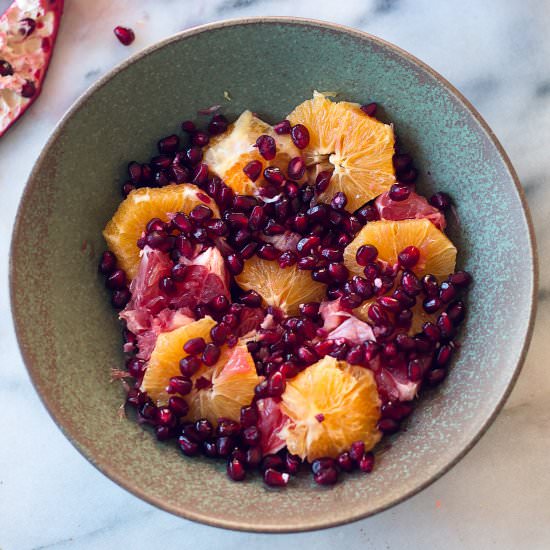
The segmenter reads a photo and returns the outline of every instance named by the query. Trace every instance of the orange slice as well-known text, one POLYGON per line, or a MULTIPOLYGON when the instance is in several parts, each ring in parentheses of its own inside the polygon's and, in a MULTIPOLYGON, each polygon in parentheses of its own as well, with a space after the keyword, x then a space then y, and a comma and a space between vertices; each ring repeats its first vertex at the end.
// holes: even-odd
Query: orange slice
POLYGON ((215 216, 219 216, 219 211, 213 201, 205 202, 198 196, 199 192, 203 197, 208 198, 199 188, 191 184, 182 184, 180 185, 170 185, 160 188, 143 188, 132 191, 128 196, 119 206, 114 216, 107 224, 103 232, 104 237, 110 249, 117 257, 120 267, 124 269, 129 279, 133 279, 137 274, 140 257, 140 250, 137 246, 137 241, 141 236, 148 222, 153 218, 159 218, 164 221, 168 220, 168 213, 182 212, 189 213, 196 205, 205 204, 213 210, 215 216))
POLYGON ((211 317, 207 316, 201 319, 169 332, 159 334, 142 382, 141 390, 148 393, 149 397, 159 404, 166 404, 169 396, 165 390, 171 377, 180 376, 179 361, 188 354, 183 350, 183 346, 189 339, 201 337, 210 342, 210 330, 217 324, 211 317))
POLYGON ((363 113, 358 104, 346 102, 333 102, 318 92, 314 92, 313 99, 302 102, 288 117, 292 125, 302 124, 309 130, 310 143, 302 152, 310 171, 310 178, 314 180, 318 172, 326 170, 333 171, 329 188, 319 196, 322 201, 329 202, 335 193, 341 191, 346 194, 348 201, 346 209, 352 212, 368 201, 388 190, 396 180, 392 160, 394 152, 394 135, 393 128, 363 113))
POLYGON ((397 263, 399 253, 408 246, 416 246, 420 251, 420 259, 412 270, 419 278, 429 273, 441 280, 454 272, 457 250, 449 239, 427 219, 412 219, 399 221, 379 221, 367 223, 354 239, 346 248, 344 252, 344 262, 349 271, 354 275, 363 275, 363 268, 356 263, 356 253, 359 247, 367 244, 376 246, 378 252, 378 259, 392 266, 397 263))
POLYGON ((300 155, 300 151, 293 144, 289 135, 277 135, 271 126, 260 119, 249 111, 244 111, 234 123, 229 126, 228 131, 211 140, 209 146, 204 155, 204 160, 208 165, 210 170, 216 174, 230 187, 238 194, 253 194, 261 180, 261 176, 256 182, 252 182, 242 170, 250 162, 254 160, 260 161, 263 167, 276 166, 282 169, 285 173, 290 159, 300 155), (258 137, 264 134, 273 137, 276 143, 277 153, 275 158, 269 161, 265 160, 254 146, 258 137))
POLYGON ((255 256, 245 262, 243 271, 235 277, 237 283, 243 290, 254 290, 261 295, 267 304, 278 307, 290 315, 298 313, 299 305, 308 302, 321 300, 326 291, 325 285, 312 280, 310 272, 298 270, 296 266, 281 269, 277 262, 264 260, 255 256))
POLYGON ((327 356, 303 371, 287 383, 286 389, 282 396, 281 411, 289 417, 290 421, 281 431, 281 436, 286 442, 289 452, 309 461, 322 457, 336 458, 339 453, 349 449, 352 443, 359 440, 364 440, 366 450, 373 448, 382 436, 376 425, 380 417, 380 402, 374 376, 370 370, 360 367, 352 366, 345 362, 327 356))
POLYGON ((203 367, 193 376, 193 380, 203 377, 211 382, 211 387, 197 390, 195 387, 186 399, 190 405, 190 409, 186 419, 194 421, 206 417, 213 425, 217 425, 218 418, 229 418, 236 421, 240 420, 240 411, 242 407, 250 404, 254 397, 254 388, 264 379, 257 375, 254 361, 247 349, 246 344, 242 343, 231 349, 226 347, 222 351, 219 361, 212 367, 203 367))

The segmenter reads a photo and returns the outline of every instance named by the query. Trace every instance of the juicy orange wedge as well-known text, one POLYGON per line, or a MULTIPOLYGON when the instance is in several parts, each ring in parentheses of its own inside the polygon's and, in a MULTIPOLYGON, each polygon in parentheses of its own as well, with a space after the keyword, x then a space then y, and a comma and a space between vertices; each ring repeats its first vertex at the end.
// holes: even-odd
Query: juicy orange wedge
POLYGON ((114 216, 107 224, 103 232, 104 237, 110 249, 116 256, 120 266, 126 273, 129 279, 133 279, 137 274, 140 257, 140 250, 137 245, 137 241, 141 236, 148 222, 153 218, 159 218, 164 221, 168 221, 168 213, 182 212, 189 213, 196 205, 205 204, 213 210, 215 216, 219 216, 219 212, 214 202, 210 199, 197 187, 191 184, 182 184, 180 185, 170 185, 160 188, 143 188, 132 191, 128 196, 119 206, 114 216), (207 202, 201 198, 205 198, 207 202))
POLYGON ((358 104, 346 102, 333 102, 318 92, 314 92, 313 98, 298 105, 288 117, 292 125, 302 124, 309 130, 310 143, 302 152, 310 172, 310 177, 313 181, 320 171, 329 170, 333 172, 329 188, 319 196, 322 201, 329 202, 335 193, 341 191, 346 194, 348 201, 346 209, 353 212, 365 203, 388 190, 396 180, 392 160, 394 152, 394 133, 392 127, 366 115, 361 110, 358 104))
POLYGON ((392 266, 397 263, 399 253, 408 246, 416 246, 420 251, 420 260, 412 269, 417 276, 421 277, 429 273, 440 279, 445 277, 454 272, 457 250, 449 239, 427 219, 412 219, 399 221, 379 221, 367 223, 354 239, 346 248, 344 252, 344 262, 349 271, 354 275, 363 275, 363 268, 356 263, 356 253, 360 246, 369 244, 375 246, 378 251, 378 259, 392 266))
POLYGON ((251 181, 243 171, 244 167, 250 162, 254 160, 262 163, 262 170, 268 166, 276 166, 286 172, 289 160, 301 154, 292 142, 290 136, 276 134, 271 126, 260 119, 249 111, 244 111, 234 123, 230 125, 226 132, 212 139, 204 155, 204 160, 208 165, 210 170, 216 174, 230 187, 238 194, 253 194, 261 181, 261 177, 255 182, 251 181), (276 143, 276 157, 268 162, 260 154, 255 146, 257 138, 264 134, 273 137, 276 143))
POLYGON ((289 452, 309 461, 322 457, 336 458, 339 453, 349 449, 353 441, 364 440, 366 450, 373 448, 382 436, 376 425, 380 417, 380 402, 374 377, 371 371, 362 367, 352 366, 345 362, 327 356, 303 371, 287 383, 285 391, 282 396, 281 409, 290 419, 281 432, 281 436, 286 442, 289 452))
POLYGON ((298 270, 296 266, 281 269, 276 261, 266 261, 255 256, 245 262, 243 271, 235 277, 237 283, 243 290, 256 290, 268 305, 279 307, 289 315, 297 314, 300 304, 313 301, 319 301, 324 296, 326 289, 325 285, 312 280, 310 272, 298 270))

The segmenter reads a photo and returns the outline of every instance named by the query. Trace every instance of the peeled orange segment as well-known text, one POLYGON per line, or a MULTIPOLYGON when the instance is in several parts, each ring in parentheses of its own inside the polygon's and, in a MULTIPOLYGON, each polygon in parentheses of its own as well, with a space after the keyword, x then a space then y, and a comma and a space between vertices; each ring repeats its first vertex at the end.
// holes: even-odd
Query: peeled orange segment
POLYGON ((141 390, 146 392, 157 404, 166 404, 169 397, 165 390, 171 377, 180 376, 179 361, 184 357, 188 355, 183 349, 184 344, 192 338, 201 337, 210 342, 210 329, 217 324, 211 317, 208 316, 172 331, 159 334, 142 382, 141 390))
POLYGON ((320 171, 329 170, 333 171, 331 182, 328 189, 318 197, 325 202, 329 202, 335 193, 341 191, 346 194, 348 201, 345 209, 354 211, 368 201, 388 190, 395 181, 395 175, 392 160, 394 153, 394 135, 393 128, 363 113, 357 104, 346 102, 334 103, 318 92, 314 92, 313 99, 301 103, 288 117, 292 125, 303 124, 309 130, 310 143, 303 151, 312 181, 320 171))
POLYGON ((322 457, 337 457, 339 453, 349 449, 352 443, 359 440, 364 441, 366 450, 370 450, 381 439, 381 433, 377 428, 381 405, 374 377, 371 371, 362 367, 351 366, 346 362, 327 356, 303 371, 287 383, 285 391, 282 396, 281 409, 290 419, 281 432, 281 436, 286 442, 289 452, 309 461, 322 457))
POLYGON ((254 160, 260 161, 265 169, 268 165, 277 166, 286 172, 289 160, 300 155, 300 151, 295 147, 289 135, 279 135, 274 132, 273 128, 249 111, 244 111, 234 123, 229 126, 228 131, 211 140, 209 146, 204 155, 204 160, 208 165, 210 170, 215 173, 230 187, 239 194, 252 194, 258 188, 259 180, 253 183, 242 170, 250 162, 254 160), (254 146, 258 137, 264 134, 273 137, 276 143, 277 153, 275 159, 268 161, 263 158, 254 146))
POLYGON ((429 273, 440 279, 445 277, 454 272, 457 250, 449 239, 427 219, 413 219, 398 221, 379 221, 367 223, 354 239, 346 248, 344 252, 344 262, 346 266, 353 275, 362 275, 364 269, 356 263, 356 252, 361 245, 374 245, 378 251, 378 259, 393 266, 398 262, 398 254, 405 248, 412 245, 417 247, 420 251, 420 259, 412 270, 417 276, 421 277, 429 273))
POLYGON ((296 266, 281 269, 276 261, 266 261, 255 256, 245 262, 244 269, 235 279, 238 285, 245 290, 254 290, 259 293, 268 305, 279 307, 289 315, 293 315, 297 313, 300 304, 315 301, 320 301, 326 292, 326 286, 312 280, 310 272, 298 270, 296 266))
POLYGON ((182 184, 180 185, 170 185, 160 188, 143 188, 132 191, 120 205, 114 216, 108 223, 103 231, 103 235, 110 249, 116 256, 120 266, 126 273, 129 279, 133 279, 137 274, 140 256, 140 251, 136 243, 145 229, 147 223, 153 218, 159 218, 164 221, 168 220, 168 213, 182 212, 189 213, 196 205, 205 204, 213 210, 215 216, 220 216, 217 207, 199 188, 191 184, 182 184), (201 200, 201 195, 205 200, 201 200))
POLYGON ((202 367, 193 377, 194 382, 202 376, 211 382, 211 386, 204 389, 194 389, 186 398, 191 409, 185 419, 193 421, 206 417, 215 426, 218 418, 229 418, 236 421, 240 420, 240 411, 242 407, 250 404, 254 397, 254 389, 263 379, 257 375, 254 361, 244 343, 231 348, 225 347, 218 362, 212 367, 202 367))

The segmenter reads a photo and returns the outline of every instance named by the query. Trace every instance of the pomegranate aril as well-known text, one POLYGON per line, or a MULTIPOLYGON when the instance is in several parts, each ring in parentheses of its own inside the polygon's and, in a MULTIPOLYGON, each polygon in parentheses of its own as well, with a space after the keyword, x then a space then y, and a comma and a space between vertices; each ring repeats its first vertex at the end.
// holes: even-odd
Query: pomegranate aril
POLYGON ((268 381, 267 389, 268 393, 271 397, 280 397, 284 391, 286 387, 286 382, 284 376, 279 372, 275 372, 268 381))
POLYGON ((363 105, 362 104, 360 108, 367 116, 371 117, 374 117, 376 113, 377 107, 377 103, 373 102, 371 102, 371 103, 363 105))
POLYGON ((375 459, 373 453, 369 452, 363 455, 359 461, 358 465, 360 470, 365 473, 369 473, 373 471, 375 459))
POLYGON ((126 46, 130 45, 135 39, 135 33, 131 28, 127 28, 122 26, 116 26, 113 31, 116 37, 120 43, 126 46))
POLYGON ((349 472, 353 471, 355 467, 354 461, 351 457, 349 452, 343 452, 338 456, 337 461, 339 467, 342 471, 349 472))
POLYGON ((422 378, 423 370, 421 361, 417 359, 412 359, 408 362, 407 369, 407 376, 411 382, 419 382, 422 378))
POLYGON ((183 417, 187 415, 189 411, 189 406, 187 402, 182 397, 176 396, 171 396, 168 401, 168 408, 175 416, 179 418, 183 417))
POLYGON ((218 425, 216 429, 216 435, 219 437, 233 436, 238 434, 240 430, 240 426, 238 422, 227 418, 218 418, 218 425))
POLYGON ((439 287, 436 277, 430 274, 428 274, 423 277, 422 281, 422 285, 427 297, 433 298, 437 296, 439 291, 439 287))
POLYGON ((395 358, 398 354, 398 350, 396 345, 395 342, 388 342, 383 348, 382 352, 384 356, 391 359, 391 358, 395 358))
POLYGON ((363 344, 365 355, 365 359, 369 362, 373 360, 379 353, 380 349, 380 345, 373 341, 368 341, 363 344))
POLYGON ((392 159, 394 168, 397 172, 402 172, 407 170, 411 167, 412 163, 412 157, 408 154, 395 154, 392 159))
POLYGON ((406 293, 412 296, 417 296, 421 292, 422 288, 422 284, 413 272, 408 270, 403 272, 401 279, 401 284, 406 293))
POLYGON ((420 250, 415 246, 409 246, 399 252, 398 256, 399 264, 406 269, 410 269, 415 266, 418 262, 420 258, 420 250))
POLYGON ((26 80, 26 82, 22 85, 20 93, 22 97, 26 98, 30 98, 34 96, 36 92, 36 88, 35 84, 31 81, 30 80, 26 80))
POLYGON ((367 311, 368 316, 375 324, 379 325, 388 323, 388 319, 387 315, 383 310, 380 305, 376 304, 372 304, 369 308, 368 313, 367 311))
POLYGON ((285 472, 280 472, 274 469, 269 468, 264 471, 264 481, 268 486, 275 487, 283 487, 287 485, 290 478, 289 474, 285 472))
POLYGON ((292 140, 296 146, 300 149, 304 149, 309 145, 310 137, 308 129, 302 124, 297 124, 291 128, 291 136, 292 140))
POLYGON ((435 343, 439 341, 441 337, 441 333, 439 328, 431 322, 428 322, 423 325, 422 331, 425 336, 431 341, 435 343))
POLYGON ((385 309, 394 313, 397 313, 403 309, 402 304, 397 299, 390 297, 386 296, 382 296, 377 299, 378 304, 385 309))
POLYGON ((245 462, 248 466, 253 467, 257 467, 261 463, 262 457, 262 452, 260 446, 256 447, 252 447, 246 450, 245 457, 245 462))
POLYGON ((446 304, 450 302, 456 297, 457 293, 455 286, 449 282, 443 282, 440 286, 439 297, 442 302, 446 304))
POLYGON ((126 368, 128 372, 131 376, 135 378, 139 378, 143 373, 145 369, 145 362, 134 357, 131 357, 126 363, 126 368))
POLYGON ((258 137, 256 141, 256 146, 260 154, 267 160, 273 160, 276 155, 276 143, 273 137, 264 134, 258 137))
POLYGON ((363 245, 358 248, 356 255, 356 260, 359 266, 366 267, 370 263, 375 261, 378 255, 378 251, 376 247, 372 245, 363 245))
POLYGON ((426 300, 424 300, 423 305, 424 310, 428 313, 434 313, 438 311, 441 307, 441 301, 437 298, 430 298, 426 300))
POLYGON ((337 192, 332 199, 330 204, 333 209, 338 210, 343 210, 345 207, 347 203, 347 198, 344 192, 337 192))
POLYGON ((359 220, 364 223, 371 221, 375 221, 380 219, 378 211, 373 204, 367 204, 362 207, 356 211, 356 215, 359 220))
POLYGON ((314 269, 312 272, 312 277, 314 281, 326 284, 328 284, 332 282, 332 278, 327 268, 326 267, 322 267, 320 268, 314 269))
POLYGON ((125 198, 134 190, 137 188, 132 184, 133 183, 127 182, 125 183, 124 183, 121 189, 122 196, 125 198))
POLYGON ((437 319, 437 325, 440 331, 443 338, 448 339, 452 337, 454 333, 454 326, 451 320, 448 316, 444 311, 437 319))
POLYGON ((421 353, 425 353, 430 351, 433 347, 433 342, 427 337, 423 334, 417 334, 414 338, 417 351, 421 353))
POLYGON ((369 281, 374 281, 379 275, 381 270, 379 265, 376 263, 370 262, 365 266, 363 271, 365 278, 369 281))
POLYGON ((189 394, 193 387, 193 383, 188 376, 178 376, 170 378, 169 383, 166 389, 167 393, 172 394, 177 393, 181 395, 185 395, 189 394))
POLYGON ((99 271, 104 275, 111 275, 116 268, 116 257, 112 252, 108 251, 104 251, 102 254, 99 265, 99 271))
POLYGON ((395 339, 395 342, 398 348, 404 351, 413 351, 416 347, 414 339, 403 333, 398 333, 395 339))
POLYGON ((214 136, 223 133, 227 130, 228 126, 228 121, 224 115, 220 114, 215 114, 212 118, 208 125, 207 129, 210 136, 214 136))
POLYGON ((347 362, 354 365, 363 365, 365 361, 364 349, 362 345, 355 345, 348 353, 346 359, 347 362))
POLYGON ((274 125, 273 129, 278 135, 282 135, 289 134, 291 130, 291 125, 289 121, 285 119, 285 120, 282 121, 274 125))
POLYGON ((285 177, 281 170, 277 167, 273 166, 269 166, 265 168, 263 174, 265 179, 270 183, 277 186, 281 186, 285 181, 285 177))
POLYGON ((194 122, 190 120, 187 120, 182 122, 181 127, 183 131, 188 133, 192 133, 196 131, 196 127, 194 122))
POLYGON ((211 218, 213 217, 213 212, 208 206, 202 205, 198 205, 192 209, 189 215, 189 217, 196 225, 200 225, 211 218))
POLYGON ((342 263, 330 263, 328 266, 328 272, 333 282, 340 283, 345 282, 348 278, 349 272, 346 266, 342 263))
POLYGON ((234 447, 235 442, 233 437, 229 436, 221 436, 216 439, 216 448, 218 456, 223 457, 228 457, 231 453, 234 447))
POLYGON ((429 203, 440 210, 444 211, 448 209, 451 205, 452 201, 449 195, 443 192, 439 192, 432 195, 429 199, 429 203))
POLYGON ((264 234, 269 236, 282 234, 286 231, 285 227, 283 225, 279 224, 274 220, 268 220, 268 221, 264 230, 263 231, 264 234))
POLYGON ((124 271, 120 269, 116 269, 109 275, 106 281, 106 285, 108 289, 115 290, 121 290, 125 288, 127 281, 126 275, 124 271))
POLYGON ((177 290, 176 284, 172 278, 168 276, 163 276, 159 281, 158 285, 160 290, 164 293, 168 295, 174 295, 177 290))
POLYGON ((332 176, 332 172, 328 171, 322 171, 317 175, 315 183, 315 190, 319 195, 326 191, 329 185, 332 176))
POLYGON ((246 475, 246 471, 243 462, 236 458, 232 458, 228 461, 227 468, 227 475, 234 481, 241 481, 245 479, 246 475))
POLYGON ((167 407, 160 407, 157 412, 157 420, 159 424, 168 426, 173 427, 177 424, 177 419, 173 412, 167 407))
POLYGON ((349 309, 353 309, 361 304, 363 300, 359 294, 353 292, 353 293, 348 294, 341 297, 341 304, 343 308, 349 309))
POLYGON ((428 372, 426 376, 426 382, 431 386, 435 386, 439 384, 443 381, 447 374, 446 369, 442 368, 438 368, 428 372))
POLYGON ((247 427, 243 430, 241 435, 242 439, 246 445, 253 447, 258 445, 260 442, 261 436, 260 432, 256 426, 252 425, 247 427))
POLYGON ((207 180, 208 176, 208 166, 203 163, 199 163, 193 170, 192 179, 192 183, 200 187, 200 186, 205 184, 207 180))
POLYGON ((191 377, 197 372, 200 367, 200 361, 196 357, 192 356, 188 356, 181 359, 179 365, 180 371, 183 377, 191 377))
POLYGON ((265 216, 264 209, 261 205, 257 205, 252 208, 250 215, 248 219, 248 225, 252 231, 256 231, 261 230, 265 223, 265 216))
POLYGON ((321 240, 318 236, 310 235, 299 240, 296 245, 296 249, 298 253, 302 254, 306 254, 313 251, 313 250, 320 245, 321 240))
POLYGON ((243 271, 244 267, 244 261, 240 258, 238 254, 231 254, 227 256, 226 261, 229 272, 233 275, 239 275, 243 271))
MULTIPOLYGON (((5 60, 1 59, 0 60, 0 77, 13 75, 13 69, 12 65, 5 60)), ((290 132, 290 127, 289 130, 290 132)))
POLYGON ((456 326, 460 324, 464 318, 466 310, 464 303, 461 301, 456 301, 448 306, 446 311, 449 318, 453 323, 456 326))
POLYGON ((307 346, 300 346, 296 352, 298 357, 301 362, 308 365, 312 364, 317 361, 317 356, 315 352, 307 346))
POLYGON ((336 461, 329 457, 321 457, 313 461, 311 465, 311 470, 313 474, 317 473, 322 470, 328 468, 334 468, 336 465, 336 461))
POLYGON ((378 427, 384 434, 389 435, 394 433, 399 430, 399 423, 393 419, 389 418, 383 418, 378 422, 378 427))
POLYGON ((450 345, 446 344, 440 347, 437 352, 435 359, 435 364, 439 367, 443 367, 447 365, 453 353, 453 349, 450 345))
POLYGON ((210 137, 209 136, 206 132, 199 130, 198 130, 192 134, 191 137, 192 144, 197 147, 205 147, 209 142, 210 137))
POLYGON ((403 308, 408 309, 413 307, 416 302, 416 298, 412 297, 407 293, 406 293, 404 289, 399 287, 392 293, 392 297, 398 300, 403 308))
POLYGON ((155 433, 157 440, 161 441, 165 441, 175 436, 175 429, 171 427, 162 425, 156 425, 155 428, 155 433))
POLYGON ((389 192, 389 198, 394 201, 398 202, 403 201, 409 198, 411 192, 411 188, 407 185, 397 184, 393 184, 389 192))
POLYGON ((458 271, 449 276, 449 282, 454 285, 459 287, 464 288, 469 286, 472 280, 471 276, 468 272, 464 271, 458 271))
POLYGON ((248 163, 243 169, 243 171, 250 180, 254 182, 258 179, 263 170, 263 166, 261 162, 257 160, 253 160, 248 163))
POLYGON ((159 153, 163 154, 172 153, 176 153, 179 147, 179 138, 177 135, 173 134, 162 139, 158 141, 157 148, 158 146, 159 153))
POLYGON ((293 180, 300 180, 304 176, 306 168, 306 163, 302 157, 294 157, 289 161, 287 171, 288 177, 293 180))
POLYGON ((280 253, 272 244, 268 243, 259 246, 256 252, 257 256, 263 259, 270 261, 277 259, 280 253))
POLYGON ((258 246, 258 243, 254 242, 250 242, 244 246, 243 247, 239 252, 242 259, 246 260, 252 257, 255 253, 258 246))
POLYGON ((334 467, 325 468, 320 470, 316 473, 314 473, 313 477, 315 482, 320 485, 331 485, 335 484, 338 480, 338 470, 334 467))
POLYGON ((285 198, 281 198, 273 204, 275 211, 275 219, 281 223, 285 222, 287 218, 290 213, 290 202, 285 198))

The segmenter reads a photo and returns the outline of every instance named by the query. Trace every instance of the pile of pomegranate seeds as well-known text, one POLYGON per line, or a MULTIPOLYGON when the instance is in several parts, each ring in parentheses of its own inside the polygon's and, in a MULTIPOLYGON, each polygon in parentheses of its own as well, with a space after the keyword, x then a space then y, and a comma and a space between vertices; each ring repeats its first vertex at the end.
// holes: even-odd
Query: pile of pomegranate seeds
MULTIPOLYGON (((172 270, 159 280, 157 292, 164 298, 178 293, 177 284, 186 277, 186 262, 210 247, 217 247, 231 276, 238 275, 252 256, 277 262, 282 270, 293 266, 310 273, 313 280, 326 285, 326 300, 300 304, 298 315, 290 316, 272 306, 264 307, 262 297, 254 291, 243 292, 234 284, 230 301, 223 293, 197 305, 192 313, 197 320, 209 314, 216 322, 210 333, 210 341, 195 337, 183 344, 180 375, 170 378, 166 391, 169 396, 167 406, 158 407, 140 388, 148 363, 134 355, 138 347, 136 335, 124 328, 125 350, 133 350, 126 363, 127 374, 135 380, 128 388, 127 403, 135 407, 138 421, 152 426, 159 440, 176 439, 183 455, 225 459, 228 477, 241 482, 251 470, 258 470, 269 487, 283 487, 301 470, 303 461, 284 447, 276 452, 264 452, 258 403, 271 398, 277 404, 290 379, 327 355, 373 371, 382 405, 378 429, 384 434, 395 434, 413 410, 413 398, 421 387, 437 385, 445 379, 452 355, 459 346, 454 337, 467 311, 461 296, 471 283, 471 275, 459 270, 441 283, 429 273, 419 280, 413 271, 422 254, 416 246, 408 246, 399 252, 395 267, 379 261, 376 246, 364 245, 357 250, 356 259, 364 274, 351 276, 343 262, 343 251, 365 224, 380 219, 374 200, 353 213, 346 212, 347 194, 338 191, 327 204, 316 198, 329 187, 331 172, 320 172, 311 186, 299 183, 306 171, 306 161, 300 156, 290 159, 286 170, 251 160, 242 170, 251 181, 260 183, 258 196, 236 194, 203 164, 203 151, 212 136, 225 132, 229 123, 223 115, 214 114, 204 131, 187 119, 181 126, 185 136, 171 135, 158 141, 158 154, 147 163, 129 162, 128 179, 122 186, 123 197, 138 187, 160 187, 170 184, 193 183, 201 189, 203 203, 188 213, 172 213, 168 223, 156 218, 149 221, 136 245, 169 254, 172 270), (185 398, 193 391, 207 390, 213 386, 206 377, 192 378, 202 367, 211 367, 219 360, 222 346, 234 347, 244 335, 258 374, 265 378, 256 386, 253 403, 242 408, 239 421, 219 417, 216 427, 205 418, 192 422, 183 421, 190 408, 185 398), (351 311, 370 300, 367 312, 372 338, 359 340, 341 327, 355 318, 351 311), (415 307, 433 316, 416 334, 409 334, 415 307), (339 319, 333 327, 328 325, 329 309, 339 319), (207 205, 217 204, 220 217, 207 205)), ((336 458, 320 457, 309 464, 314 481, 320 485, 334 485, 343 473, 373 471, 375 456, 358 440, 336 458)), ((103 252, 99 267, 115 308, 123 308, 131 298, 126 276, 111 252, 103 252)), ((408 154, 394 155, 397 182, 388 193, 392 201, 405 201, 415 189, 416 171, 408 154)), ((283 121, 273 127, 277 135, 289 134, 298 149, 306 148, 310 138, 307 128, 283 121)), ((277 154, 275 139, 263 134, 255 141, 259 154, 269 163, 277 154)), ((446 193, 435 193, 429 203, 443 212, 452 204, 446 193)), ((376 103, 360 107, 369 117, 376 114, 376 103)), ((325 417, 321 412, 315 418, 322 423, 325 417)))

